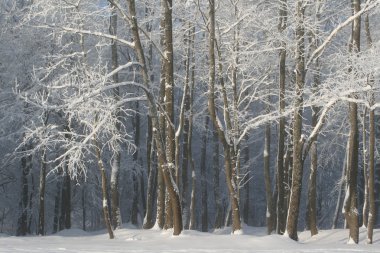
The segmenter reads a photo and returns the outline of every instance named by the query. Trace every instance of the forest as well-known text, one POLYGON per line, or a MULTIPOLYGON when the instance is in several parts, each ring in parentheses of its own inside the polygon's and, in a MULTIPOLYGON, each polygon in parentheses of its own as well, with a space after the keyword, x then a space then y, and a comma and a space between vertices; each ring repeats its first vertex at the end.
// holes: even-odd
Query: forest
POLYGON ((210 232, 229 227, 232 234, 241 234, 248 227, 265 227, 265 233, 282 235, 298 242, 300 231, 308 231, 308 236, 316 236, 321 230, 346 229, 346 242, 359 244, 360 228, 364 228, 367 244, 376 243, 376 228, 380 228, 380 161, 378 157, 380 117, 380 0, 53 0, 0 0, 0 233, 14 236, 37 235, 44 236, 75 228, 87 231, 105 230, 109 238, 113 240, 115 231, 132 224, 139 229, 168 231, 176 237, 188 230, 210 232))

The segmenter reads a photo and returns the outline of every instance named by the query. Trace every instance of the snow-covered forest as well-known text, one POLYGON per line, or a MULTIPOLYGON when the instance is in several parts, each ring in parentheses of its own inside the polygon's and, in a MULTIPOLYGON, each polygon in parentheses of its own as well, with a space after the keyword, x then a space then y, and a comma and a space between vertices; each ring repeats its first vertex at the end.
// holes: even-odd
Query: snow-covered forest
POLYGON ((380 211, 380 160, 378 155, 380 118, 380 0, 137 0, 0 0, 0 233, 14 236, 59 234, 66 229, 79 229, 93 233, 104 228, 111 240, 128 226, 151 231, 167 230, 174 235, 199 235, 203 232, 226 231, 239 235, 258 227, 265 227, 265 234, 298 241, 301 230, 303 240, 319 234, 319 230, 344 229, 345 243, 379 243, 380 211))

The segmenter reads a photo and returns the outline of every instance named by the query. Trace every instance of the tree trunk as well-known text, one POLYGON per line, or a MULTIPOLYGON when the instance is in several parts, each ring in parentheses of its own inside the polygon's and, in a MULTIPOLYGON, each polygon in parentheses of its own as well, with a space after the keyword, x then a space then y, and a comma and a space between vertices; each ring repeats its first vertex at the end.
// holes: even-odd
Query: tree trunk
MULTIPOLYGON (((27 234, 28 228, 28 210, 29 190, 28 179, 27 177, 29 176, 32 164, 32 157, 31 155, 27 155, 21 158, 21 166, 22 172, 21 181, 22 183, 21 188, 21 192, 20 207, 21 213, 18 219, 16 235, 19 236, 24 236, 27 234)), ((27 151, 26 147, 23 147, 22 151, 27 151)))
POLYGON ((164 227, 165 219, 164 220, 165 214, 165 187, 164 183, 162 170, 164 165, 159 161, 158 163, 159 169, 158 167, 157 182, 157 202, 156 219, 156 223, 161 230, 164 227))
POLYGON ((53 233, 55 233, 58 231, 59 227, 59 213, 61 190, 61 179, 57 179, 56 188, 56 192, 54 204, 54 211, 53 228, 53 233))
POLYGON ((154 204, 153 199, 154 201, 154 191, 157 181, 156 182, 157 176, 156 169, 154 164, 152 160, 154 156, 154 142, 152 136, 153 129, 152 128, 152 124, 150 116, 148 116, 148 125, 147 148, 147 163, 148 177, 147 192, 146 205, 146 209, 143 227, 145 229, 151 229, 154 225, 153 212, 154 204))
MULTIPOLYGON (((163 43, 165 55, 166 58, 161 62, 164 64, 165 88, 165 93, 166 133, 166 152, 165 150, 166 156, 167 168, 172 176, 176 174, 178 169, 175 166, 175 140, 174 117, 174 96, 173 92, 174 86, 174 74, 173 55, 172 20, 172 0, 162 0, 163 13, 162 14, 163 23, 164 37, 163 43)), ((172 214, 175 210, 171 209, 166 212, 165 224, 164 228, 172 228, 174 224, 173 219, 174 218, 172 214)), ((166 203, 168 208, 173 208, 172 198, 168 197, 168 201, 166 203)))
MULTIPOLYGON (((370 116, 369 120, 370 124, 370 128, 369 151, 369 177, 368 181, 369 197, 369 210, 368 227, 367 242, 372 245, 373 239, 373 230, 375 222, 376 215, 375 192, 374 186, 374 182, 375 172, 374 174, 375 166, 375 113, 373 109, 371 109, 370 112, 370 116)), ((373 98, 372 101, 374 101, 373 98)))
POLYGON ((297 229, 302 186, 303 167, 302 154, 303 149, 302 130, 302 121, 303 99, 303 91, 305 80, 305 55, 304 35, 305 31, 304 22, 305 4, 303 0, 298 0, 296 8, 297 21, 296 26, 296 38, 297 42, 296 51, 296 97, 294 103, 293 139, 293 163, 292 182, 290 200, 287 221, 287 232, 289 237, 294 240, 298 240, 297 229))
MULTIPOLYGON (((306 217, 306 221, 307 227, 310 231, 312 236, 318 234, 317 221, 317 207, 316 203, 317 199, 317 188, 316 184, 317 178, 318 160, 318 156, 317 143, 318 135, 317 133, 310 147, 310 153, 311 165, 308 186, 308 193, 306 217)), ((320 84, 320 70, 321 68, 319 58, 315 59, 315 66, 316 72, 314 73, 312 90, 313 94, 317 94, 320 84)), ((316 128, 318 123, 320 108, 317 106, 312 106, 312 129, 316 128)), ((318 27, 315 33, 310 36, 311 50, 314 51, 318 48, 319 43, 318 42, 319 30, 318 27)), ((316 4, 317 6, 316 19, 318 23, 320 20, 320 16, 321 2, 322 1, 318 0, 316 4)))
MULTIPOLYGON (((369 118, 370 129, 369 146, 369 171, 368 180, 369 202, 369 209, 367 235, 367 243, 372 245, 373 241, 373 231, 375 223, 376 215, 375 190, 375 143, 376 139, 375 138, 376 134, 375 121, 375 111, 371 107, 369 118)), ((371 48, 372 46, 372 39, 370 31, 369 21, 369 17, 367 13, 365 20, 365 28, 367 40, 368 47, 371 48)), ((370 106, 373 106, 375 102, 375 96, 373 91, 369 92, 370 106)), ((372 74, 368 78, 369 85, 374 86, 374 78, 372 74)))
POLYGON ((190 218, 189 229, 191 230, 195 230, 196 228, 196 212, 195 214, 196 206, 196 196, 195 198, 196 192, 195 193, 196 185, 196 178, 194 162, 195 161, 191 160, 192 179, 192 190, 191 194, 190 213, 190 218))
POLYGON ((85 182, 83 182, 82 191, 82 227, 83 231, 86 231, 86 217, 87 219, 86 210, 86 187, 85 182))
POLYGON ((267 230, 267 234, 270 235, 274 229, 273 203, 272 196, 271 184, 270 171, 270 150, 271 132, 270 125, 268 122, 265 127, 265 136, 264 155, 263 153, 264 161, 264 175, 265 181, 266 203, 266 216, 267 230))
POLYGON ((68 166, 66 162, 63 169, 63 179, 61 195, 61 210, 60 221, 59 230, 68 229, 72 228, 71 227, 71 181, 68 169, 68 166))
MULTIPOLYGON (((195 43, 193 43, 192 48, 192 57, 191 78, 190 101, 189 127, 188 138, 188 159, 191 171, 191 187, 190 212, 189 229, 193 231, 196 227, 196 212, 195 214, 196 206, 196 200, 195 196, 196 184, 196 179, 195 168, 192 152, 192 147, 193 125, 193 100, 194 96, 195 78, 195 58, 194 49, 195 43)), ((195 36, 195 28, 193 25, 192 34, 192 39, 194 42, 195 36)))
MULTIPOLYGON (((349 105, 350 132, 349 141, 349 158, 347 175, 348 183, 347 193, 346 200, 347 200, 344 204, 344 212, 347 223, 350 231, 349 234, 349 242, 353 242, 357 244, 359 239, 359 223, 358 219, 357 198, 357 185, 358 163, 358 145, 359 147, 358 139, 357 104, 354 102, 350 102, 349 105)), ((357 54, 360 50, 360 28, 361 20, 360 16, 354 20, 352 30, 352 45, 350 45, 350 50, 352 50, 352 53, 357 54)), ((360 0, 352 0, 353 13, 355 14, 360 11, 360 0)))
MULTIPOLYGON (((33 212, 33 205, 34 201, 33 201, 35 193, 35 186, 34 177, 33 173, 30 173, 31 183, 31 191, 29 197, 29 206, 28 204, 29 214, 28 221, 27 232, 28 234, 32 234, 32 226, 33 222, 32 222, 34 217, 33 212)), ((36 232, 37 234, 37 231, 36 232)))
POLYGON ((243 150, 243 155, 244 163, 247 168, 246 170, 244 186, 245 191, 244 202, 245 200, 243 214, 243 219, 245 224, 249 224, 250 204, 250 178, 251 180, 250 169, 251 169, 249 157, 249 145, 248 143, 249 139, 246 135, 245 140, 246 145, 243 150))
POLYGON ((223 224, 223 217, 222 202, 220 194, 220 188, 219 181, 220 173, 219 155, 220 157, 219 146, 219 142, 218 135, 215 129, 214 128, 213 135, 213 141, 214 145, 213 152, 213 160, 214 182, 214 194, 216 205, 215 203, 216 209, 216 213, 214 229, 218 229, 222 228, 223 224))
POLYGON ((362 222, 364 227, 368 227, 368 222, 369 202, 369 191, 368 187, 367 160, 367 132, 366 128, 367 112, 367 108, 364 108, 363 116, 362 121, 363 119, 362 128, 362 146, 363 164, 363 168, 364 188, 364 200, 362 214, 362 222))
POLYGON ((206 152, 207 142, 207 137, 209 125, 209 118, 207 115, 205 118, 205 130, 203 134, 202 140, 201 155, 200 170, 201 168, 201 179, 202 201, 202 206, 201 210, 202 222, 202 232, 207 232, 208 230, 208 198, 207 181, 206 160, 207 150, 206 152))
POLYGON ((133 154, 133 159, 134 167, 132 171, 133 193, 132 209, 131 218, 131 223, 136 226, 140 225, 139 222, 139 214, 140 216, 139 207, 139 198, 140 194, 144 194, 140 190, 139 170, 140 166, 138 161, 139 153, 138 151, 140 146, 140 121, 139 104, 137 101, 136 104, 135 115, 133 123, 134 133, 134 143, 137 148, 133 154))
MULTIPOLYGON (((217 130, 219 138, 223 145, 225 160, 225 170, 227 187, 228 187, 232 210, 232 231, 234 232, 240 230, 241 228, 240 214, 238 197, 237 172, 237 164, 233 164, 234 157, 236 157, 236 153, 230 145, 226 138, 225 132, 222 130, 222 126, 220 126, 220 122, 217 118, 215 102, 215 54, 215 0, 210 0, 209 4, 209 71, 208 103, 208 108, 210 116, 216 130, 217 130)), ((225 119, 229 124, 228 130, 232 130, 229 118, 226 97, 225 92, 223 92, 225 119)))
POLYGON ((41 162, 40 176, 39 195, 39 215, 38 230, 38 234, 41 235, 45 235, 45 196, 46 176, 46 165, 47 167, 46 160, 46 150, 41 151, 43 152, 41 162))
POLYGON ((143 49, 140 38, 136 15, 135 0, 128 0, 128 7, 129 13, 132 18, 130 23, 135 45, 135 49, 137 56, 138 60, 142 66, 140 67, 144 85, 145 86, 144 90, 147 97, 149 109, 149 114, 152 118, 153 129, 155 129, 154 136, 157 148, 157 152, 160 163, 164 165, 160 168, 162 172, 163 178, 171 199, 173 211, 174 229, 173 235, 179 235, 182 230, 182 218, 181 207, 180 203, 178 190, 173 178, 171 171, 172 164, 166 162, 168 158, 164 151, 164 144, 162 132, 158 121, 158 111, 156 106, 156 102, 153 95, 150 91, 150 86, 148 73, 144 54, 143 49))
MULTIPOLYGON (((342 194, 347 187, 347 179, 346 179, 348 159, 349 143, 349 141, 347 141, 345 155, 342 168, 342 175, 341 177, 339 190, 337 202, 334 214, 332 229, 336 229, 339 217, 340 210, 342 210, 344 209, 341 209, 342 203, 342 194)), ((344 213, 343 211, 341 212, 344 213)))
MULTIPOLYGON (((284 170, 285 142, 285 117, 281 116, 279 120, 278 135, 278 143, 277 166, 277 230, 277 234, 281 234, 285 233, 286 223, 285 190, 284 170)), ((286 75, 286 43, 281 41, 282 47, 280 51, 279 74, 279 111, 282 116, 285 109, 285 97, 286 75)), ((279 27, 279 31, 283 33, 286 28, 287 24, 287 0, 281 0, 281 6, 279 12, 280 18, 279 27)))
MULTIPOLYGON (((191 145, 191 141, 189 138, 189 127, 190 123, 188 117, 186 117, 184 124, 183 137, 183 144, 182 155, 183 159, 182 164, 182 201, 183 219, 184 229, 188 229, 189 227, 189 210, 190 212, 188 200, 189 186, 188 170, 189 166, 189 162, 191 161, 191 157, 189 155, 189 146, 191 145)), ((186 96, 186 103, 185 101, 186 109, 186 115, 190 114, 190 96, 188 93, 186 96)))
MULTIPOLYGON (((121 154, 121 146, 119 142, 114 152, 111 169, 111 178, 110 182, 111 198, 111 221, 113 229, 121 228, 122 224, 120 209, 119 192, 120 164, 121 154)), ((117 21, 118 17, 116 11, 116 9, 112 1, 108 1, 110 2, 111 13, 110 20, 109 31, 111 35, 117 36, 117 21)), ((119 68, 118 58, 117 43, 115 40, 111 40, 111 52, 112 70, 119 68)), ((121 125, 119 121, 121 117, 121 112, 119 108, 117 108, 116 115, 118 119, 116 126, 117 130, 120 132, 121 125)), ((120 93, 119 88, 113 89, 113 94, 116 101, 120 101, 120 93)), ((114 83, 119 83, 119 77, 117 72, 112 77, 114 83)))
MULTIPOLYGON (((163 177, 162 171, 165 165, 163 160, 159 158, 158 163, 159 169, 157 181, 157 206, 156 223, 158 224, 159 228, 163 229, 165 224, 165 208, 166 210, 165 194, 166 190, 163 177)), ((162 134, 161 138, 165 144, 165 136, 166 132, 165 125, 165 113, 163 107, 165 100, 165 66, 164 61, 165 60, 161 59, 161 63, 160 90, 160 95, 159 93, 161 108, 160 106, 159 125, 162 134)), ((164 30, 163 32, 164 22, 162 18, 160 22, 161 40, 161 44, 165 43, 164 42, 164 36, 163 38, 164 30)), ((156 143, 156 146, 161 145, 158 143, 156 143)))
POLYGON ((104 220, 109 236, 110 239, 114 239, 114 235, 113 232, 109 215, 108 203, 107 190, 107 182, 106 173, 101 156, 101 150, 95 136, 94 141, 95 151, 99 169, 100 171, 101 177, 102 197, 103 216, 104 220))

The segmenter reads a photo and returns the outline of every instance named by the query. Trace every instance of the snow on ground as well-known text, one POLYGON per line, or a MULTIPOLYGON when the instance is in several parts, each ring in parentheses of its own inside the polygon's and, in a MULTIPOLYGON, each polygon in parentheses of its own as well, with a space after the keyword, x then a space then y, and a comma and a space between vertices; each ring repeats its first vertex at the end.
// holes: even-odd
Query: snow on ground
POLYGON ((196 231, 184 231, 178 238, 171 235, 172 231, 147 230, 134 229, 127 225, 126 228, 115 231, 116 238, 110 241, 105 231, 101 231, 88 233, 78 229, 65 230, 53 235, 46 236, 8 237, 3 234, 0 237, 0 253, 19 253, 23 252, 32 253, 117 253, 125 252, 136 253, 170 253, 174 252, 185 253, 191 252, 198 253, 246 253, 250 252, 259 253, 312 253, 335 252, 341 253, 374 252, 380 252, 380 230, 375 230, 374 236, 375 242, 372 246, 365 243, 366 230, 361 228, 359 245, 347 245, 348 230, 343 229, 320 231, 320 234, 311 238, 309 232, 303 232, 299 234, 300 242, 295 242, 284 236, 274 235, 267 236, 264 228, 245 227, 242 235, 231 235, 229 229, 217 230, 212 233, 204 233, 196 231))

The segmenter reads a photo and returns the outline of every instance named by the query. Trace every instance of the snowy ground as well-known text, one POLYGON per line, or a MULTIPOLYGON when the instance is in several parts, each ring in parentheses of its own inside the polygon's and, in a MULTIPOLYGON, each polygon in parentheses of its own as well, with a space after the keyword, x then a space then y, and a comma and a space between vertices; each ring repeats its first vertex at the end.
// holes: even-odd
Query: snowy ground
POLYGON ((259 253, 263 252, 288 253, 292 252, 296 253, 349 252, 380 252, 380 230, 376 230, 374 234, 375 243, 372 245, 365 244, 365 229, 361 229, 359 245, 348 245, 347 240, 348 230, 334 230, 320 231, 320 235, 310 238, 309 232, 303 232, 299 234, 300 242, 295 242, 283 236, 275 235, 269 236, 265 235, 265 228, 255 228, 245 227, 243 235, 231 235, 228 229, 222 230, 218 230, 212 233, 203 233, 195 231, 184 231, 181 236, 177 237, 172 236, 170 231, 146 230, 142 230, 130 228, 120 229, 115 232, 116 239, 110 241, 105 231, 88 233, 77 229, 65 230, 57 234, 43 237, 34 236, 22 237, 16 237, 0 234, 0 253, 15 253, 24 252, 33 253, 37 252, 42 253, 82 253, 86 252, 97 253, 109 253, 130 252, 143 253, 150 252, 155 253, 174 252, 185 253, 189 252, 202 253, 222 253, 226 252, 231 253, 246 253, 250 252, 259 253))

